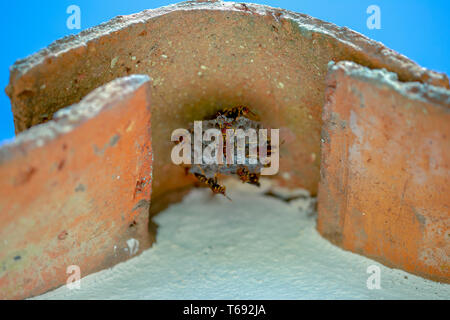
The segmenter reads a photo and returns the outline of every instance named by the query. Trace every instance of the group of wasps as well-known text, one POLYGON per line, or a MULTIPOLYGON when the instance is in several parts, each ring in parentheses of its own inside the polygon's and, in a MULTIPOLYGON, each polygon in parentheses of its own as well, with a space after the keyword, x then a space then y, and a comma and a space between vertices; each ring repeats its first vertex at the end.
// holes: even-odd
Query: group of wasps
MULTIPOLYGON (((233 124, 241 117, 247 116, 249 114, 256 116, 248 107, 244 106, 238 106, 231 108, 225 109, 216 113, 215 118, 222 116, 228 119, 231 119, 231 121, 223 123, 220 127, 223 137, 225 138, 227 129, 233 129, 233 124)), ((226 187, 219 184, 217 178, 217 173, 213 178, 209 178, 204 174, 194 173, 194 175, 200 183, 207 185, 211 189, 214 194, 221 194, 230 200, 231 200, 226 194, 226 187)), ((260 173, 251 173, 246 166, 242 165, 236 171, 238 178, 244 183, 248 183, 253 185, 260 186, 259 177, 260 179, 260 173)), ((270 154, 270 148, 268 147, 267 153, 270 154)), ((226 147, 224 144, 224 150, 226 147)))

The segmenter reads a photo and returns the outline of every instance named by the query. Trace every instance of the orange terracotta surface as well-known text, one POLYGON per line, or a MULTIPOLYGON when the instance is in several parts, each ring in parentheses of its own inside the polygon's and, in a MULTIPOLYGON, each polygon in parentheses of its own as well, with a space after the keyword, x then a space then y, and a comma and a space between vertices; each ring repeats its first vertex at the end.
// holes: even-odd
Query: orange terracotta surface
POLYGON ((318 230, 322 235, 343 248, 375 259, 389 266, 400 268, 415 274, 438 281, 450 283, 450 91, 417 83, 400 83, 394 74, 379 70, 370 70, 350 62, 343 62, 331 66, 327 81, 327 100, 323 112, 321 179, 318 198, 318 230))
POLYGON ((78 101, 93 89, 116 78, 136 73, 149 75, 153 79, 151 92, 154 163, 153 202, 166 197, 168 193, 192 184, 182 169, 172 164, 170 154, 173 145, 170 140, 171 132, 178 128, 187 128, 190 122, 214 115, 219 109, 244 104, 260 116, 263 127, 280 128, 280 139, 285 141, 280 150, 280 171, 286 174, 276 176, 277 182, 288 187, 303 187, 316 194, 319 179, 321 112, 324 101, 325 79, 328 61, 350 60, 374 68, 384 68, 398 73, 401 81, 417 81, 449 87, 446 75, 427 70, 384 46, 346 28, 342 28, 306 15, 260 5, 225 2, 195 2, 191 1, 153 10, 148 10, 132 15, 118 17, 104 24, 58 41, 47 48, 23 60, 17 61, 11 70, 10 84, 6 90, 12 102, 16 131, 20 132, 50 117, 58 109, 78 101))
POLYGON ((148 231, 148 211, 151 188, 152 160, 148 76, 133 76, 116 80, 94 91, 79 103, 63 110, 51 121, 18 135, 16 142, 0 147, 0 299, 23 298, 33 296, 65 284, 68 277, 66 270, 69 265, 79 265, 82 276, 111 266, 132 256, 126 241, 133 238, 139 241, 139 250, 134 249, 135 254, 150 246, 154 239, 148 231))

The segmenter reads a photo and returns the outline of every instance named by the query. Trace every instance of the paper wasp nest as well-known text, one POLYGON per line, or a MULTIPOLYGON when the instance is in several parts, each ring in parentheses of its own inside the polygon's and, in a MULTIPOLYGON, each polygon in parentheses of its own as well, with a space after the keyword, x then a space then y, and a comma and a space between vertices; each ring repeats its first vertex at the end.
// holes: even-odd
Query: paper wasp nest
MULTIPOLYGON (((247 118, 246 114, 256 115, 247 108, 240 106, 218 112, 213 119, 194 122, 190 124, 189 131, 191 135, 191 165, 185 165, 186 172, 192 174, 201 182, 209 186, 214 193, 220 193, 226 196, 224 187, 219 184, 217 179, 219 174, 239 177, 242 182, 260 186, 259 179, 263 167, 267 166, 266 158, 271 156, 271 144, 266 132, 258 121, 247 118), (215 129, 215 134, 207 135, 210 139, 205 139, 204 133, 211 129, 215 129)), ((181 143, 186 142, 181 139, 181 143)))

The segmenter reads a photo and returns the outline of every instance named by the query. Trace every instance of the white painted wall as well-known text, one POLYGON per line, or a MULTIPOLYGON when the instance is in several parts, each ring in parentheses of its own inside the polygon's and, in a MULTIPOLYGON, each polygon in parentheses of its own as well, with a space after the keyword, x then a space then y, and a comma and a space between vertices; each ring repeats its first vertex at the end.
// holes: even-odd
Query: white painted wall
POLYGON ((65 286, 36 298, 39 299, 407 299, 450 299, 450 285, 441 284, 420 278, 399 270, 391 269, 364 257, 339 249, 322 238, 315 229, 315 217, 307 214, 304 208, 308 206, 309 198, 288 203, 261 194, 261 189, 233 181, 228 187, 232 202, 221 196, 212 197, 209 190, 195 190, 180 203, 172 206, 157 216, 156 221, 159 226, 156 244, 150 249, 130 260, 114 267, 82 278, 80 290, 69 290, 65 286), (369 290, 366 285, 368 277, 367 268, 372 265, 379 266, 381 271, 381 289, 369 290))

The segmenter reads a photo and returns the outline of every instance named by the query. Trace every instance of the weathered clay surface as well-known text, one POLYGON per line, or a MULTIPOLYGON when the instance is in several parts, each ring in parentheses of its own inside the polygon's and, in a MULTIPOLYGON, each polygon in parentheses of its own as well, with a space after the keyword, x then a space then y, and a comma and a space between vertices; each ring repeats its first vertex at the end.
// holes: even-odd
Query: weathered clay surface
POLYGON ((281 156, 279 182, 285 186, 306 188, 315 195, 319 181, 321 110, 324 101, 325 79, 328 61, 351 60, 372 68, 385 68, 397 73, 401 81, 418 81, 445 87, 449 86, 447 77, 420 67, 408 59, 365 37, 346 28, 341 28, 305 15, 259 5, 224 2, 186 2, 154 10, 149 10, 129 16, 118 17, 102 25, 56 42, 45 49, 12 66, 10 82, 7 92, 12 101, 16 131, 20 132, 47 119, 58 109, 76 102, 93 89, 118 77, 134 73, 147 74, 153 78, 151 94, 154 162, 153 201, 164 199, 166 192, 184 187, 192 182, 179 167, 173 165, 170 159, 170 133, 177 128, 187 128, 189 122, 213 115, 217 110, 243 103, 260 115, 264 127, 280 128, 281 139, 285 141, 280 150, 281 156))
POLYGON ((381 70, 370 70, 350 62, 341 62, 331 66, 327 81, 327 100, 323 112, 323 119, 321 179, 318 198, 318 229, 322 235, 343 248, 371 257, 384 263, 437 281, 450 282, 450 91, 425 84, 399 82, 395 74, 381 70))
POLYGON ((149 77, 142 75, 117 79, 86 96, 80 103, 58 111, 52 121, 32 128, 18 135, 13 143, 0 147, 0 298, 23 298, 39 294, 63 284, 70 275, 66 273, 66 267, 77 264, 81 269, 81 276, 109 267, 134 255, 151 245, 154 233, 148 231, 148 208, 150 199, 152 166, 149 97, 149 77))

